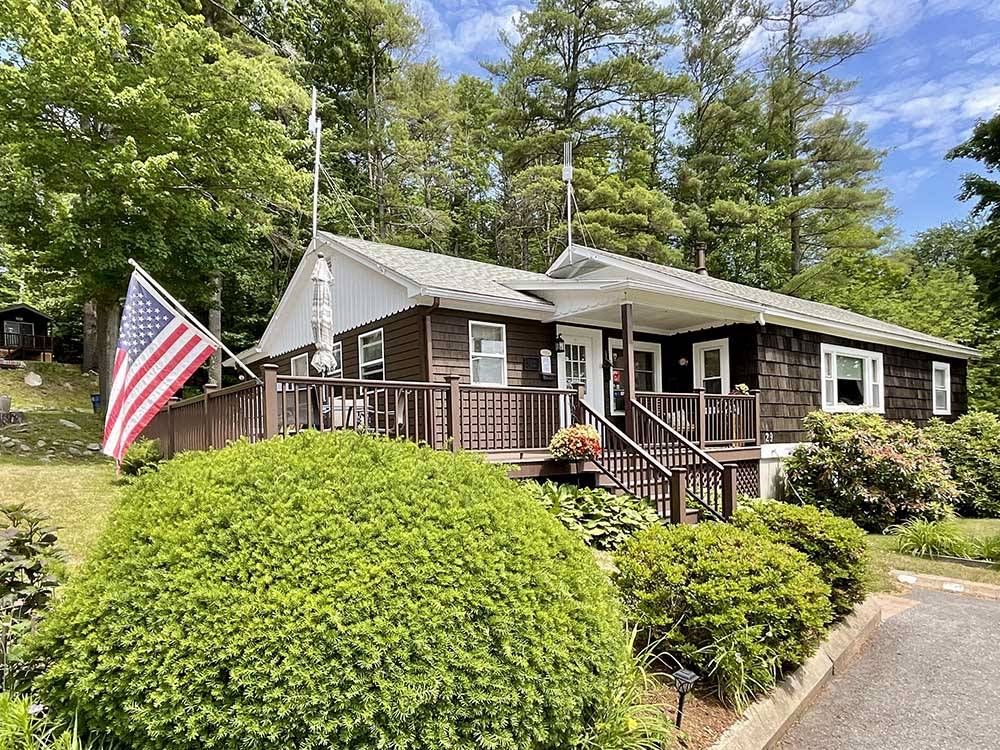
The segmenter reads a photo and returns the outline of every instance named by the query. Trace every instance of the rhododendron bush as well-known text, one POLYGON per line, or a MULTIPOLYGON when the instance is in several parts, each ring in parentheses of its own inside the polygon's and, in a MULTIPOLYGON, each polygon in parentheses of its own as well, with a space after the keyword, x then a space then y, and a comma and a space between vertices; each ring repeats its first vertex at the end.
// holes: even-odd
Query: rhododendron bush
POLYGON ((556 460, 587 460, 594 459, 600 456, 601 450, 600 438, 595 428, 588 425, 575 425, 559 430, 553 437, 549 446, 550 453, 556 460))
POLYGON ((814 412, 803 421, 809 443, 798 447, 784 466, 792 500, 798 499, 829 510, 838 515, 850 518, 867 530, 879 531, 913 517, 935 518, 959 500, 958 489, 936 447, 916 426, 908 422, 889 422, 875 414, 833 414, 814 412))

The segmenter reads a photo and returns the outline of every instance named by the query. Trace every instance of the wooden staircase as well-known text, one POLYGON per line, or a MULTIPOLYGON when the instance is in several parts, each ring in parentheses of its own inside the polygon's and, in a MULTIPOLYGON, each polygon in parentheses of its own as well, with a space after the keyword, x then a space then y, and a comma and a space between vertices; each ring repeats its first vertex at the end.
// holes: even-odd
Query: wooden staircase
POLYGON ((633 438, 596 411, 577 393, 574 403, 576 422, 591 426, 597 431, 602 448, 600 456, 592 462, 602 471, 597 485, 608 489, 621 491, 651 500, 660 515, 673 523, 695 522, 703 517, 723 521, 730 517, 735 508, 735 467, 722 465, 637 402, 632 402, 633 438))

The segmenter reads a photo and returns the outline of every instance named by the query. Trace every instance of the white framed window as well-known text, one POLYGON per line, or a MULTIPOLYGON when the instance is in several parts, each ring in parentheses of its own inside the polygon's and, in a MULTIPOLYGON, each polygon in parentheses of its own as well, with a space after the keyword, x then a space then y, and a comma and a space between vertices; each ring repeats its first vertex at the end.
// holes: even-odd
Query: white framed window
POLYGON ((332 349, 332 354, 335 364, 329 373, 329 377, 339 378, 343 378, 343 347, 342 342, 334 342, 332 349))
POLYGON ((869 412, 884 413, 884 370, 882 353, 834 345, 821 344, 821 381, 823 410, 830 412, 869 412))
MULTIPOLYGON (((635 379, 635 392, 659 392, 662 388, 661 349, 659 343, 633 341, 633 348, 635 379)), ((609 387, 611 402, 611 413, 617 415, 624 414, 624 356, 622 339, 609 339, 608 343, 611 366, 611 380, 609 387)))
POLYGON ((950 364, 943 362, 932 362, 932 384, 933 414, 943 416, 951 414, 951 387, 950 364))
POLYGON ((470 382, 474 385, 507 386, 506 325, 476 321, 469 321, 470 358, 470 382))
POLYGON ((694 343, 692 347, 693 373, 693 388, 703 388, 707 394, 728 394, 731 390, 730 378, 729 339, 725 338, 710 341, 694 343))
POLYGON ((384 336, 383 329, 379 329, 360 335, 358 339, 359 362, 360 379, 385 380, 385 375, 384 336))
POLYGON ((309 366, 309 354, 302 354, 291 358, 290 365, 290 374, 295 377, 306 377, 310 375, 309 366))

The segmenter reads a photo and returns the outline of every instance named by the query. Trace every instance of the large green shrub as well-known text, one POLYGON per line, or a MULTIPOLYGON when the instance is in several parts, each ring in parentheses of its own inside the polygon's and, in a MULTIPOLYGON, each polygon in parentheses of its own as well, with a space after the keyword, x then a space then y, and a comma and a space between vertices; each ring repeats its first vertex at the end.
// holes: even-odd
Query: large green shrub
POLYGON ((924 436, 921 430, 907 422, 890 422, 875 414, 833 414, 814 412, 803 420, 808 443, 797 448, 785 463, 786 478, 793 492, 803 501, 827 509, 840 516, 850 518, 865 529, 878 531, 912 517, 935 517, 945 505, 954 505, 958 498, 958 490, 934 443, 924 436))
POLYGON ((829 586, 822 581, 820 570, 798 551, 773 541, 768 535, 726 524, 704 522, 696 525, 656 526, 639 533, 614 557, 619 572, 615 578, 631 621, 647 631, 649 640, 660 652, 703 675, 725 701, 741 708, 755 695, 771 688, 781 670, 801 663, 815 650, 832 616, 829 586))
POLYGON ((958 485, 960 496, 958 508, 963 515, 1000 517, 1000 417, 990 412, 972 412, 949 424, 939 420, 932 420, 925 431, 928 437, 938 445, 941 454, 949 466, 958 485))
POLYGON ((207 748, 450 748, 496 747, 567 748, 585 733, 619 681, 624 630, 614 593, 586 548, 521 487, 480 458, 346 432, 335 435, 306 432, 293 438, 180 456, 129 486, 110 528, 45 621, 35 645, 55 660, 37 686, 48 701, 92 730, 106 731, 135 750, 207 748))
POLYGON ((149 439, 141 438, 130 445, 122 459, 119 469, 125 476, 135 476, 146 470, 156 467, 162 459, 159 439, 149 439))
POLYGON ((627 494, 618 495, 602 489, 592 488, 583 488, 567 484, 558 484, 548 481, 541 485, 532 483, 528 485, 541 503, 569 529, 580 536, 587 545, 599 550, 615 550, 638 531, 661 522, 650 501, 627 494))
POLYGON ((864 599, 866 592, 868 554, 865 534, 855 523, 812 506, 797 506, 771 500, 755 500, 740 505, 732 520, 735 525, 755 531, 769 533, 774 540, 792 547, 805 554, 820 570, 824 580, 831 586, 831 602, 837 615, 842 616, 852 611, 853 607, 864 599))

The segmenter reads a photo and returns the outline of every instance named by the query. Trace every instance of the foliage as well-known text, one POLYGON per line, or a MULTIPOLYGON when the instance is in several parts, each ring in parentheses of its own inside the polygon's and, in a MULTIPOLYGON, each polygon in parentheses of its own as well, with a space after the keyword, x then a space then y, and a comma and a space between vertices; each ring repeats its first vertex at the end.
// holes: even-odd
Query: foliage
POLYGON ((988 537, 974 538, 971 544, 972 556, 978 559, 987 560, 1000 564, 1000 534, 988 537))
POLYGON ((45 716, 40 705, 32 703, 29 697, 4 692, 0 697, 0 746, 6 750, 101 750, 110 749, 115 746, 107 741, 85 739, 81 737, 75 721, 68 727, 45 716))
POLYGON ((925 430, 926 435, 937 444, 940 452, 950 468, 960 493, 958 508, 963 515, 1000 517, 1000 417, 990 412, 971 412, 950 423, 935 419, 931 421, 925 430))
POLYGON ((831 511, 837 515, 851 519, 864 529, 878 531, 912 517, 924 517, 936 515, 942 506, 953 506, 959 499, 958 490, 936 448, 913 424, 906 422, 890 422, 875 414, 832 414, 814 411, 802 421, 808 441, 797 448, 785 463, 786 477, 791 488, 802 501, 831 511))
POLYGON ((653 671, 657 660, 650 649, 636 649, 636 631, 632 630, 630 639, 625 643, 622 658, 624 667, 605 703, 598 708, 597 716, 589 733, 575 746, 576 750, 665 750, 674 746, 675 731, 667 707, 657 703, 650 703, 648 697, 658 685, 658 675, 653 671))
POLYGON ((560 429, 552 438, 549 445, 549 452, 555 460, 592 460, 600 456, 602 448, 597 430, 592 426, 579 424, 560 429))
POLYGON ((58 583, 53 568, 61 562, 61 554, 57 546, 56 529, 46 524, 49 518, 17 504, 0 506, 4 527, 0 540, 0 661, 2 688, 7 691, 19 685, 39 671, 47 661, 46 654, 36 654, 34 659, 19 659, 18 648, 23 639, 35 630, 50 602, 58 583))
POLYGON ((616 550, 637 532, 660 522, 659 516, 648 501, 626 494, 618 495, 602 489, 584 488, 548 481, 543 484, 529 484, 540 502, 570 530, 580 535, 588 546, 601 550, 616 550))
POLYGON ((813 653, 833 616, 829 586, 822 581, 821 572, 804 554, 771 540, 771 536, 725 524, 707 522, 695 525, 655 526, 637 534, 614 558, 619 570, 616 580, 629 618, 648 633, 649 640, 665 656, 693 669, 711 682, 723 700, 742 709, 754 696, 772 688, 780 671, 801 663, 813 653))
POLYGON ((122 474, 129 476, 135 476, 145 471, 155 469, 162 458, 159 440, 153 440, 141 438, 131 444, 123 457, 119 468, 122 474))
POLYGON ((831 586, 831 602, 836 615, 841 616, 848 614, 865 598, 868 560, 866 537, 860 528, 850 520, 836 517, 831 513, 812 506, 797 506, 770 500, 754 500, 740 505, 731 521, 738 527, 750 529, 758 533, 767 533, 776 541, 787 545, 805 554, 811 562, 818 566, 825 582, 831 586))
POLYGON ((918 556, 928 556, 945 555, 961 557, 967 556, 972 550, 970 542, 953 520, 936 521, 919 518, 912 518, 904 523, 892 526, 886 531, 894 537, 897 551, 918 556))
POLYGON ((52 657, 52 667, 35 685, 64 717, 79 709, 80 725, 116 737, 136 750, 188 748, 193 744, 222 748, 406 746, 410 748, 471 747, 487 736, 496 746, 564 748, 589 731, 592 718, 620 675, 623 632, 618 604, 590 552, 516 483, 478 457, 343 431, 337 434, 306 432, 292 438, 180 456, 129 484, 108 532, 47 617, 32 647, 52 657))

